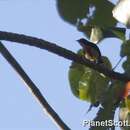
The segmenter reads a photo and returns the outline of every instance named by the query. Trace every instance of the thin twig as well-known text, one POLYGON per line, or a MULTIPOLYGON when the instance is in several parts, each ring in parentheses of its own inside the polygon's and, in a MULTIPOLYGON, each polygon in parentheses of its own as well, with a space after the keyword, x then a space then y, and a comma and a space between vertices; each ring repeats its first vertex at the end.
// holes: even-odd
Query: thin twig
POLYGON ((112 70, 115 70, 122 60, 123 58, 122 56, 113 68, 112 70))
POLYGON ((45 110, 48 114, 53 120, 60 128, 62 130, 70 130, 70 129, 61 119, 58 115, 48 103, 41 93, 39 89, 38 88, 29 77, 25 72, 20 65, 10 53, 2 43, 0 41, 0 51, 3 56, 13 68, 18 74, 20 77, 25 83, 27 87, 28 88, 29 88, 38 101, 42 106, 43 110, 45 110))
POLYGON ((53 43, 40 39, 33 37, 22 35, 14 33, 0 31, 0 40, 3 40, 15 42, 22 44, 33 46, 50 51, 51 52, 63 57, 72 61, 74 61, 78 63, 83 64, 93 69, 98 71, 98 72, 102 73, 107 76, 111 78, 112 79, 114 79, 126 82, 129 81, 130 81, 130 77, 125 74, 117 73, 119 72, 114 72, 113 70, 109 70, 109 69, 100 65, 98 65, 94 63, 89 61, 90 60, 85 60, 85 59, 78 56, 78 55, 71 51, 61 47, 53 43))

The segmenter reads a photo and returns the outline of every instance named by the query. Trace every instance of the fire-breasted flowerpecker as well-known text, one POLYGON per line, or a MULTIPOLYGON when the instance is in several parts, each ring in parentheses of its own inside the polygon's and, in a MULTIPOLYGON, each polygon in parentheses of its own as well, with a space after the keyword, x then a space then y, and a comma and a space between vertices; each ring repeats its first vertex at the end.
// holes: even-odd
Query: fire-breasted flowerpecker
POLYGON ((93 61, 99 64, 103 63, 101 53, 97 45, 91 42, 90 42, 83 38, 82 38, 76 41, 78 41, 79 42, 83 49, 85 56, 85 58, 90 59, 88 60, 93 61))

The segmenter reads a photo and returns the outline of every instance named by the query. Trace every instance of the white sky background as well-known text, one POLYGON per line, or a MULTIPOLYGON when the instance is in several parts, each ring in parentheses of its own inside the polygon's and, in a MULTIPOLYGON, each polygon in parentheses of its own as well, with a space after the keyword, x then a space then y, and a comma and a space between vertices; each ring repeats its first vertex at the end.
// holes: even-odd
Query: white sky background
MULTIPOLYGON (((95 116, 94 111, 90 112, 87 116, 85 113, 89 106, 89 104, 85 102, 79 100, 73 96, 70 90, 68 79, 68 69, 71 62, 60 57, 43 50, 33 47, 24 46, 9 42, 3 42, 19 62, 27 73, 32 79, 39 88, 48 101, 55 110, 65 122, 72 130, 76 129, 85 130, 81 125, 83 119, 91 119, 95 116)), ((36 0, 38 1, 30 0, 26 1, 10 0, 0 0, 0 30, 5 31, 20 33, 41 38, 49 41, 54 42, 61 46, 74 51, 77 51, 80 47, 75 40, 76 40, 84 36, 79 32, 72 26, 62 20, 59 16, 56 9, 56 2, 53 0, 36 0)), ((0 130, 13 130, 15 129, 20 130, 20 129, 24 130, 28 129, 32 130, 34 129, 41 130, 57 130, 57 128, 47 116, 43 112, 40 106, 28 91, 22 82, 14 71, 6 61, 0 55, 0 79, 1 83, 0 100, 0 130)), ((114 65, 116 64, 119 59, 120 41, 116 39, 109 40, 104 40, 105 44, 100 44, 99 46, 103 54, 108 56, 114 65)), ((122 69, 119 67, 119 72, 122 69)))

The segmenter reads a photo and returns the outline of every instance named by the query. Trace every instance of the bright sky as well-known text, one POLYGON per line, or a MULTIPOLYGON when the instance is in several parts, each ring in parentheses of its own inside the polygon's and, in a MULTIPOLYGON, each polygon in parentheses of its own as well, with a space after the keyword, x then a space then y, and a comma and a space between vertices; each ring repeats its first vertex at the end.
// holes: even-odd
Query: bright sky
MULTIPOLYGON (((20 45, 12 42, 3 42, 19 62, 27 73, 32 79, 39 88, 48 101, 55 110, 70 128, 74 129, 87 130, 81 126, 83 119, 93 119, 96 110, 92 111, 88 114, 85 113, 89 106, 89 104, 85 102, 79 100, 73 96, 70 90, 68 79, 68 72, 69 66, 71 62, 48 52, 37 48, 20 45)), ((76 52, 80 47, 75 40, 83 37, 83 34, 77 31, 75 27, 72 26, 65 22, 60 18, 56 9, 56 2, 53 0, 36 0, 38 1, 30 0, 26 1, 8 0, 1 0, 0 3, 0 30, 5 31, 20 33, 41 38, 49 41, 54 42, 61 46, 76 52)), ((40 130, 57 130, 57 128, 46 114, 44 114, 39 104, 35 100, 26 88, 15 72, 5 60, 0 55, 0 70, 1 74, 0 79, 1 83, 0 100, 0 129, 3 130, 27 130, 31 130, 35 129, 40 130)), ((99 46, 103 54, 108 56, 114 65, 116 64, 119 59, 120 41, 116 39, 105 40, 99 46)), ((121 67, 117 70, 121 71, 121 67)))

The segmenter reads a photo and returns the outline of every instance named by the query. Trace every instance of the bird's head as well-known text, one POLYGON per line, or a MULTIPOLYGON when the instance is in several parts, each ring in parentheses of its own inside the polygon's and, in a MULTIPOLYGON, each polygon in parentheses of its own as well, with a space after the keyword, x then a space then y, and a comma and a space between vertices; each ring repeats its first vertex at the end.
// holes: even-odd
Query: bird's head
POLYGON ((89 42, 83 38, 76 40, 83 48, 85 48, 87 43, 89 42))
POLYGON ((79 39, 78 38, 77 42, 82 43, 87 43, 85 39, 83 38, 79 39))

